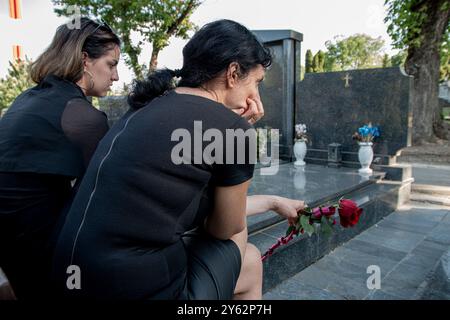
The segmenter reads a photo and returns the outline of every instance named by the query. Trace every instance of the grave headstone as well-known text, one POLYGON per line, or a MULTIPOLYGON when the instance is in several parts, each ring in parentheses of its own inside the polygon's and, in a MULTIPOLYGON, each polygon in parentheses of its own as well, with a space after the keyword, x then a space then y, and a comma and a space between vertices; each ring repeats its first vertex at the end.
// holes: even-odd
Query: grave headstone
POLYGON ((268 128, 279 129, 280 137, 279 135, 280 143, 279 155, 280 159, 290 161, 293 155, 294 119, 296 92, 296 88, 295 83, 300 81, 300 71, 301 43, 304 37, 301 33, 291 30, 254 30, 253 32, 271 51, 273 55, 273 64, 266 73, 265 79, 262 83, 260 89, 260 93, 265 109, 265 115, 255 126, 259 128, 268 128))
POLYGON ((412 90, 412 78, 403 73, 399 67, 390 68, 344 71, 344 72, 310 73, 305 74, 305 79, 297 84, 296 123, 304 123, 308 126, 311 144, 308 148, 307 161, 319 163, 326 163, 328 145, 332 143, 338 143, 342 145, 342 161, 357 161, 358 144, 352 140, 352 134, 365 124, 371 123, 381 128, 381 136, 374 146, 375 156, 380 158, 384 164, 388 164, 398 150, 411 145, 412 112, 410 106, 410 94, 412 90))

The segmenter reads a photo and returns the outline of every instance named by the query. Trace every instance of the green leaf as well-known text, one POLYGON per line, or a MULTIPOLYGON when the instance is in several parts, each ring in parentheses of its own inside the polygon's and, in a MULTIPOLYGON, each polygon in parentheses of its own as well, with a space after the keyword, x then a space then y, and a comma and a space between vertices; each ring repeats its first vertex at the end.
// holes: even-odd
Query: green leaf
POLYGON ((322 215, 321 224, 321 228, 324 234, 327 236, 331 235, 333 232, 333 230, 328 221, 328 219, 323 216, 322 215))
POLYGON ((308 216, 302 215, 300 221, 302 226, 305 232, 310 236, 314 233, 314 228, 313 226, 309 224, 309 220, 310 220, 308 216))

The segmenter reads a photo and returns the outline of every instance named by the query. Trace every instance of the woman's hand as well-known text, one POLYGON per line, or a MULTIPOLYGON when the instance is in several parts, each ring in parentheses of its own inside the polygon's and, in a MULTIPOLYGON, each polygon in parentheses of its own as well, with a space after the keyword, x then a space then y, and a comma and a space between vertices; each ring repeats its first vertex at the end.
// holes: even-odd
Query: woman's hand
POLYGON ((288 220, 289 225, 296 225, 298 218, 298 211, 299 211, 305 208, 305 202, 303 201, 286 198, 277 196, 273 196, 274 198, 273 203, 274 201, 273 207, 271 210, 277 213, 288 220))
POLYGON ((264 115, 264 108, 262 102, 258 96, 258 98, 251 99, 253 98, 247 98, 247 108, 245 109, 241 108, 239 109, 233 109, 232 111, 236 112, 238 114, 242 117, 243 117, 252 125, 262 118, 264 115))
POLYGON ((247 207, 246 212, 247 216, 262 213, 268 211, 273 211, 280 215, 288 220, 289 225, 293 225, 297 222, 298 216, 297 212, 305 208, 305 201, 295 200, 278 196, 270 195, 254 195, 247 197, 247 207))

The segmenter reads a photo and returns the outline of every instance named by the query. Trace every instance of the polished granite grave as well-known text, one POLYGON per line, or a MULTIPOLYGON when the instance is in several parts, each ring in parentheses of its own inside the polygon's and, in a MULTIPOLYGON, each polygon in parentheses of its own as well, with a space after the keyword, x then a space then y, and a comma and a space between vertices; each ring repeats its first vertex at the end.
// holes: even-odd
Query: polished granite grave
MULTIPOLYGON (((379 165, 373 165, 374 173, 368 177, 360 175, 357 168, 342 167, 334 168, 309 163, 304 167, 295 167, 292 162, 279 165, 276 175, 261 175, 261 169, 256 170, 249 192, 251 194, 269 194, 304 200, 311 207, 335 203, 342 197, 354 200, 363 211, 358 224, 352 228, 343 228, 337 223, 333 233, 329 236, 315 234, 310 237, 305 234, 296 237, 289 243, 277 249, 271 257, 264 261, 263 293, 304 269, 328 253, 372 226, 396 210, 401 205, 409 200, 411 184, 414 180, 411 176, 411 167, 402 165, 391 166, 379 165)), ((267 212, 263 214, 248 217, 249 242, 253 244, 263 253, 280 237, 284 236, 288 226, 285 220, 273 212, 267 212)))
MULTIPOLYGON (((384 173, 380 172, 375 172, 371 175, 359 175, 358 169, 342 167, 340 168, 333 168, 320 165, 308 164, 302 167, 295 167, 293 163, 279 164, 278 171, 275 175, 261 175, 261 169, 256 169, 249 191, 249 195, 263 194, 276 195, 305 201, 310 206, 316 206, 364 187, 384 177, 384 173)), ((250 233, 275 223, 283 219, 273 212, 266 212, 266 213, 248 217, 248 228, 250 233)))

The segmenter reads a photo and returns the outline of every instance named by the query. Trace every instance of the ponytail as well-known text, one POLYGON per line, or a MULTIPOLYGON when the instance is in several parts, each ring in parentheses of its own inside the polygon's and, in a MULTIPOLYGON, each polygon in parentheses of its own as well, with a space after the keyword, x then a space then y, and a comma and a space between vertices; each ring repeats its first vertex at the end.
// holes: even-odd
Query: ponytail
POLYGON ((151 73, 143 80, 134 80, 133 83, 132 89, 128 97, 128 104, 134 109, 139 109, 150 103, 153 99, 162 95, 167 91, 175 88, 175 84, 174 77, 179 76, 180 70, 161 69, 163 70, 158 70, 151 73))

